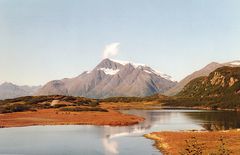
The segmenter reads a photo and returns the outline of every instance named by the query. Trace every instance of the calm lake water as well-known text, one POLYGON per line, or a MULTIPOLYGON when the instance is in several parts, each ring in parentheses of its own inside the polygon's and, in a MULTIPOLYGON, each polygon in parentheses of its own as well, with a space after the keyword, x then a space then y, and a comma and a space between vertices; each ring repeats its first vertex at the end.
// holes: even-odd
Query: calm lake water
POLYGON ((129 113, 145 117, 147 119, 142 123, 137 125, 125 127, 114 127, 104 126, 100 127, 96 126, 36 126, 32 127, 6 128, 0 129, 0 154, 10 155, 113 155, 117 154, 124 155, 157 155, 161 153, 152 146, 153 141, 146 139, 141 135, 155 131, 169 131, 192 130, 219 130, 240 128, 240 113, 233 112, 194 110, 131 110, 122 112, 129 113))

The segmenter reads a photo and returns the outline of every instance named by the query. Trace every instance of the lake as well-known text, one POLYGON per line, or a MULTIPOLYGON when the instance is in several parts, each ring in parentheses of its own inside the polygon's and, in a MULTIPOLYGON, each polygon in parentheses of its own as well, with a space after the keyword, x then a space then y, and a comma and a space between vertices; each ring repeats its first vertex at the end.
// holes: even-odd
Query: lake
POLYGON ((240 128, 240 113, 229 111, 218 111, 196 110, 183 110, 163 109, 161 110, 124 110, 123 113, 128 113, 138 115, 147 119, 143 122, 136 125, 124 127, 95 126, 83 125, 59 126, 39 126, 10 128, 4 128, 0 129, 0 154, 9 155, 113 155, 117 154, 124 155, 156 155, 161 154, 158 150, 153 147, 153 141, 150 140, 143 137, 143 134, 158 131, 170 131, 193 130, 222 130, 240 128))

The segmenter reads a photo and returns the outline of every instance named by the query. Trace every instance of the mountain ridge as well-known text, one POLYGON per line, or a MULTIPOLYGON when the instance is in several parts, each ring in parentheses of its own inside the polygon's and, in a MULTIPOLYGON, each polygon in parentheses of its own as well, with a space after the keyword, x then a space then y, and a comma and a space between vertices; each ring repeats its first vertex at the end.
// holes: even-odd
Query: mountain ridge
POLYGON ((210 76, 205 76, 199 77, 193 80, 185 86, 183 90, 178 94, 178 96, 191 97, 202 97, 200 98, 207 97, 215 97, 227 95, 235 95, 240 94, 240 67, 234 67, 224 66, 215 70, 208 75, 210 76))
POLYGON ((27 96, 32 95, 39 89, 40 89, 41 86, 29 86, 25 85, 21 86, 8 82, 2 82, 4 83, 0 84, 0 98, 1 100, 13 98, 24 96, 27 96))
POLYGON ((218 68, 225 66, 236 67, 240 66, 240 61, 238 60, 233 61, 224 63, 212 62, 207 65, 201 69, 200 69, 185 77, 185 78, 178 82, 178 84, 164 93, 164 95, 171 96, 173 96, 179 93, 184 87, 185 86, 192 80, 199 77, 204 76, 208 76, 210 73, 218 68))
POLYGON ((55 94, 63 95, 82 96, 92 98, 103 98, 115 96, 135 96, 139 97, 148 96, 157 93, 161 93, 170 88, 176 84, 176 82, 170 80, 170 76, 165 75, 160 73, 144 64, 140 64, 126 61, 122 61, 109 59, 103 59, 92 71, 85 72, 74 78, 68 79, 50 81, 45 85, 38 91, 37 95, 57 95, 55 94))
POLYGON ((202 76, 195 79, 189 82, 180 93, 173 97, 169 97, 169 99, 165 102, 167 106, 179 106, 194 107, 198 107, 216 109, 230 109, 240 111, 240 67, 234 67, 224 66, 217 69, 212 72, 207 76, 202 76))

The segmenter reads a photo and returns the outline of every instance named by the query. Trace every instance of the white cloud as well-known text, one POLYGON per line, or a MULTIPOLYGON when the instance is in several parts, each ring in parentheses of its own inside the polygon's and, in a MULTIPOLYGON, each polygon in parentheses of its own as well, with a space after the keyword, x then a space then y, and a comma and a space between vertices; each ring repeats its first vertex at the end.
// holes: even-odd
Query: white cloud
POLYGON ((119 47, 120 43, 116 42, 114 43, 113 43, 106 45, 104 50, 103 53, 103 58, 108 58, 113 57, 117 55, 118 55, 119 51, 119 47))

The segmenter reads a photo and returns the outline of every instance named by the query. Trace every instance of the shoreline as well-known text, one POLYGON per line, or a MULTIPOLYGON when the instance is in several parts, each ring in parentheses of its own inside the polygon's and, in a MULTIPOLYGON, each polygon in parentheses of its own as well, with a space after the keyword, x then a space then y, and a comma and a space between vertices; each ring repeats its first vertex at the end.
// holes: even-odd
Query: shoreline
POLYGON ((144 137, 154 141, 154 145, 158 150, 164 154, 169 154, 176 155, 185 150, 187 146, 186 141, 191 139, 191 138, 195 137, 197 141, 197 143, 201 144, 205 144, 203 146, 203 154, 216 153, 220 147, 225 147, 225 149, 230 151, 232 155, 237 155, 240 151, 240 129, 234 129, 234 130, 212 131, 187 131, 163 132, 155 132, 147 134, 144 135, 144 137), (222 137, 224 141, 224 146, 221 146, 221 143, 220 138, 222 137))
MULTIPOLYGON (((112 126, 127 126, 137 124, 144 121, 146 119, 137 115, 123 114, 118 110, 129 110, 133 109, 140 110, 149 110, 170 109, 174 109, 179 110, 177 109, 196 110, 213 110, 206 107, 180 107, 164 106, 160 104, 157 104, 153 102, 145 102, 145 104, 140 103, 136 102, 135 104, 126 104, 120 103, 116 104, 106 103, 100 103, 100 107, 108 110, 108 112, 89 111, 75 112, 59 111, 59 109, 43 109, 35 111, 17 112, 2 114, 0 114, 0 128, 17 127, 35 126, 50 125, 88 125, 105 126, 103 125, 112 126)), ((216 111, 234 111, 236 110, 222 109, 217 109, 216 111)))
POLYGON ((3 114, 0 114, 0 128, 19 127, 33 126, 56 125, 91 125, 102 126, 106 125, 111 126, 127 126, 137 124, 144 121, 145 119, 141 117, 133 115, 125 114, 113 110, 109 110, 109 112, 66 112, 60 111, 56 109, 44 109, 42 110, 38 110, 35 112, 28 111, 26 112, 19 112, 3 114))
POLYGON ((174 109, 178 110, 176 109, 191 110, 205 110, 220 111, 233 111, 240 112, 240 109, 232 109, 220 108, 214 109, 210 107, 197 106, 193 107, 181 106, 164 106, 163 104, 162 109, 174 109))
MULTIPOLYGON (((126 114, 119 112, 119 105, 103 104, 99 106, 108 110, 108 112, 91 111, 75 112, 63 111, 59 111, 59 109, 44 109, 35 111, 17 112, 12 113, 0 114, 0 128, 28 127, 39 126, 50 126, 73 125, 82 125, 105 126, 128 126, 136 124, 143 122, 145 118, 136 115, 126 114)), ((199 130, 201 131, 187 131, 165 132, 155 132, 143 135, 145 138, 150 139, 155 141, 154 147, 156 147, 161 153, 166 154, 179 154, 185 146, 186 140, 192 137, 192 136, 197 137, 204 141, 208 142, 214 140, 212 143, 217 143, 217 141, 223 134, 227 141, 231 141, 236 135, 240 138, 240 129, 236 129, 234 130, 212 131, 199 130), (201 137, 211 137, 208 139, 201 139, 201 137), (214 136, 218 138, 210 139, 214 136)), ((212 110, 210 109, 200 109, 185 107, 167 107, 161 106, 161 109, 180 109, 203 110, 212 110)), ((238 148, 234 142, 230 142, 234 145, 228 147, 235 152, 240 152, 240 147, 238 148)), ((147 105, 143 106, 137 106, 138 110, 147 110, 147 105)), ((130 105, 126 104, 123 109, 131 109, 130 105)), ((212 152, 217 151, 210 147, 208 151, 212 152)), ((238 137, 237 146, 240 146, 240 139, 238 137)), ((159 105, 156 109, 159 109, 159 105)), ((216 148, 219 146, 213 146, 216 148)))

